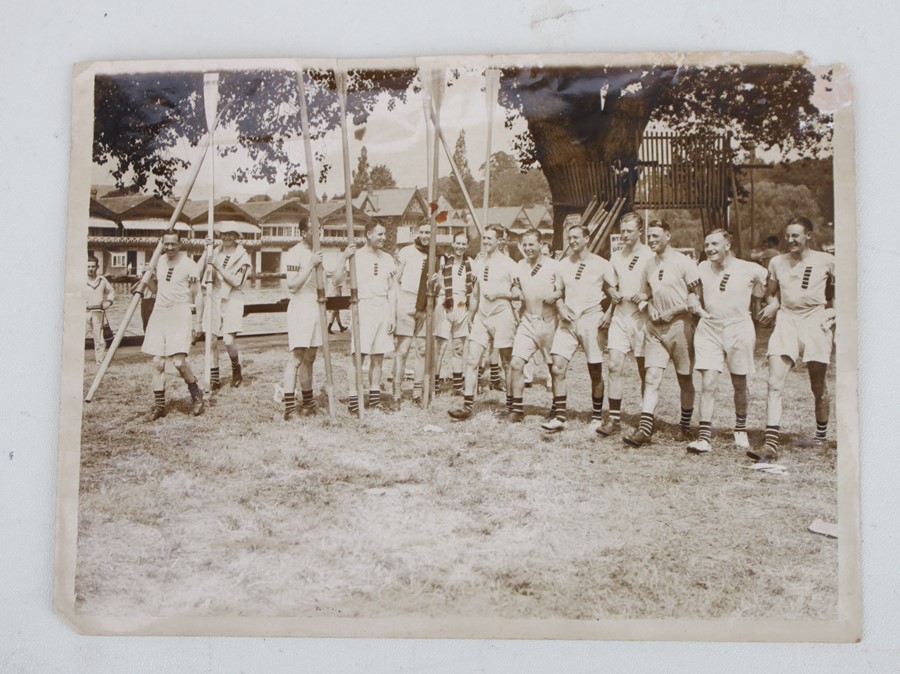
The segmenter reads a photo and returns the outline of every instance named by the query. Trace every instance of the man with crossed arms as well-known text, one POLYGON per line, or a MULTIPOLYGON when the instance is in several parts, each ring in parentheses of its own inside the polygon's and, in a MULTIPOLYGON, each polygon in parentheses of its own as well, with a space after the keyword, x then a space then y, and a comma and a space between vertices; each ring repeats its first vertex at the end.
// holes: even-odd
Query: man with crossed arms
POLYGON ((694 334, 695 368, 702 375, 699 397, 699 437, 687 445, 687 452, 701 454, 711 451, 711 425, 715 402, 715 388, 719 376, 727 367, 733 384, 735 413, 734 442, 739 449, 750 449, 746 429, 748 398, 747 376, 755 371, 754 356, 756 333, 750 311, 752 298, 762 296, 766 286, 767 271, 758 264, 736 258, 732 251, 733 234, 718 228, 706 235, 704 247, 706 258, 699 266, 703 305, 706 315, 700 319, 694 334))

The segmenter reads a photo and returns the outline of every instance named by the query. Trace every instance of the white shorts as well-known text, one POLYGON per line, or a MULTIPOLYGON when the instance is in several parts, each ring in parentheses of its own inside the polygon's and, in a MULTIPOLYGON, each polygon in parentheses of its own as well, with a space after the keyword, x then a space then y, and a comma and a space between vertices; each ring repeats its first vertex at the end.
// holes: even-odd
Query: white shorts
POLYGON ((598 307, 581 314, 576 319, 574 325, 561 321, 552 343, 551 354, 560 356, 570 361, 580 345, 588 363, 595 364, 603 362, 603 352, 606 339, 599 329, 602 313, 598 307))
POLYGON ((679 315, 668 324, 654 324, 648 320, 646 327, 646 335, 644 361, 645 367, 657 367, 665 370, 671 360, 674 364, 676 372, 681 375, 691 374, 694 367, 694 354, 693 341, 694 329, 692 317, 686 312, 679 315))
MULTIPOLYGON (((388 333, 389 313, 389 304, 385 298, 375 300, 359 300, 358 305, 360 332, 360 352, 364 355, 391 353, 394 349, 393 335, 388 333)), ((353 332, 351 327, 350 353, 355 353, 353 332)))
POLYGON ((729 372, 736 375, 747 375, 755 372, 754 352, 756 341, 756 335, 753 320, 749 317, 728 324, 702 319, 698 324, 694 333, 695 369, 723 372, 726 365, 729 372))
POLYGON ((558 319, 556 315, 545 318, 538 316, 530 316, 526 314, 522 318, 515 335, 512 356, 518 357, 527 362, 539 351, 545 353, 550 350, 553 344, 558 325, 558 319))
MULTIPOLYGON (((398 337, 412 337, 416 335, 415 330, 416 307, 417 293, 412 293, 400 290, 397 294, 397 311, 394 335, 398 337)), ((417 334, 422 334, 424 327, 424 321, 422 321, 417 334)))
POLYGON ((317 298, 313 296, 300 297, 295 296, 290 299, 287 311, 287 318, 289 350, 300 348, 312 348, 321 346, 322 341, 317 298))
POLYGON ((829 364, 833 347, 833 333, 831 329, 823 330, 821 326, 825 319, 824 308, 802 318, 779 309, 776 316, 776 324, 769 341, 767 356, 788 356, 795 364, 799 361, 829 364))
POLYGON ((464 299, 454 299, 454 307, 448 312, 440 302, 435 309, 435 334, 438 338, 449 339, 465 338, 469 335, 468 316, 468 312, 464 299))
POLYGON ((160 306, 158 302, 154 308, 148 323, 141 350, 150 355, 167 357, 179 354, 189 354, 192 340, 192 316, 189 304, 181 304, 170 307, 160 306))
POLYGON ((647 316, 646 312, 636 312, 630 315, 625 315, 620 312, 614 312, 608 331, 607 344, 607 350, 615 350, 625 354, 632 353, 635 358, 643 357, 644 353, 647 316))
MULTIPOLYGON (((241 294, 233 294, 226 298, 221 298, 214 295, 209 303, 212 314, 211 330, 214 335, 220 337, 226 334, 238 333, 242 331, 244 300, 241 294)), ((201 324, 205 329, 206 307, 204 307, 204 319, 201 324)))
POLYGON ((511 306, 507 303, 503 303, 501 310, 489 316, 485 316, 480 313, 476 313, 469 336, 469 341, 478 344, 486 349, 492 344, 494 348, 499 349, 513 348, 516 326, 515 318, 511 306))

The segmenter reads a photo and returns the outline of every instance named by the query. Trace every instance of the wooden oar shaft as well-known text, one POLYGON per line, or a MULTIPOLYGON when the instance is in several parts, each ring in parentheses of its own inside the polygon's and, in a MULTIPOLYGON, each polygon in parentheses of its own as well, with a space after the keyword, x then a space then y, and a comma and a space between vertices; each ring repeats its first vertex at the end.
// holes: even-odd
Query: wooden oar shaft
MULTIPOLYGON (((304 79, 304 73, 301 69, 297 75, 298 80, 301 123, 307 172, 310 220, 309 225, 312 242, 313 255, 320 253, 320 227, 318 217, 318 205, 314 165, 304 79)), ((329 415, 334 416, 336 412, 331 358, 326 305, 325 273, 322 265, 317 265, 315 269, 319 318, 326 382, 326 391, 329 415)))
MULTIPOLYGON (((346 73, 334 71, 339 100, 343 158, 345 193, 345 211, 347 227, 348 245, 355 243, 355 230, 353 221, 352 188, 349 146, 349 141, 346 117, 346 103, 348 83, 346 73)), ((365 406, 365 388, 362 376, 362 361, 359 316, 357 275, 355 256, 351 256, 348 261, 349 267, 352 338, 354 350, 353 356, 357 387, 359 418, 363 418, 365 406)))
MULTIPOLYGON (((429 183, 429 196, 432 226, 429 241, 429 251, 427 261, 426 290, 426 334, 423 400, 425 408, 430 407, 435 391, 434 382, 436 371, 436 348, 434 330, 434 296, 431 292, 431 279, 435 272, 436 262, 436 245, 438 233, 437 210, 440 150, 439 152, 439 135, 435 132, 429 183)), ((431 79, 433 87, 432 96, 435 111, 434 120, 435 129, 439 129, 440 115, 444 83, 441 71, 434 71, 431 79)))
MULTIPOLYGON (((127 328, 138 306, 155 268, 163 252, 162 238, 161 237, 146 268, 135 288, 131 302, 122 320, 119 324, 114 339, 103 360, 85 397, 85 402, 91 402, 108 368, 110 363, 124 336, 127 328)), ((212 139, 209 133, 199 151, 199 155, 189 176, 186 188, 170 218, 167 228, 166 233, 173 232, 176 224, 182 213, 185 204, 196 181, 212 139)))

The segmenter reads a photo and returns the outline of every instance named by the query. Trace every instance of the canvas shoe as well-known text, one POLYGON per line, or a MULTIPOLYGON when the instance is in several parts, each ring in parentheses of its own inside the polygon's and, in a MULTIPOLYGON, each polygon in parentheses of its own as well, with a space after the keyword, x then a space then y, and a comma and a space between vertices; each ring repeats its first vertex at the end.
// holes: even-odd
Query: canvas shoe
POLYGON ((746 431, 734 431, 734 442, 735 446, 739 449, 745 450, 749 450, 750 446, 747 433, 746 431))
POLYGON ((523 422, 525 417, 524 413, 516 411, 511 411, 507 416, 507 420, 512 423, 519 423, 523 422))
POLYGON ((601 436, 608 437, 619 433, 621 429, 621 423, 607 419, 596 429, 596 433, 601 436))
POLYGON ((541 424, 541 428, 546 431, 551 432, 559 432, 565 430, 567 422, 557 417, 554 417, 548 421, 541 424))
POLYGON ((596 433, 602 425, 602 420, 598 419, 592 419, 589 423, 588 427, 590 432, 596 433))
POLYGON ((694 454, 703 454, 711 452, 711 443, 707 440, 699 439, 693 441, 687 445, 687 452, 694 454))

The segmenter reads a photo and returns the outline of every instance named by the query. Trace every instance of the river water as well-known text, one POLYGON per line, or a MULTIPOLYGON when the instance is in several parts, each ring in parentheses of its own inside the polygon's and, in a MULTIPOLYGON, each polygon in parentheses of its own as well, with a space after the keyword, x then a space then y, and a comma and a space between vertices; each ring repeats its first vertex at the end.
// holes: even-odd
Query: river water
MULTIPOLYGON (((245 282, 243 286, 247 304, 264 303, 275 303, 289 297, 285 279, 259 279, 245 282)), ((286 312, 251 314, 243 318, 243 334, 286 331, 286 312)), ((130 301, 129 283, 114 283, 113 286, 117 295, 116 301, 107 313, 112 329, 117 332, 119 325, 123 319, 130 301)), ((143 331, 139 308, 129 323, 126 335, 142 335, 143 331)))

